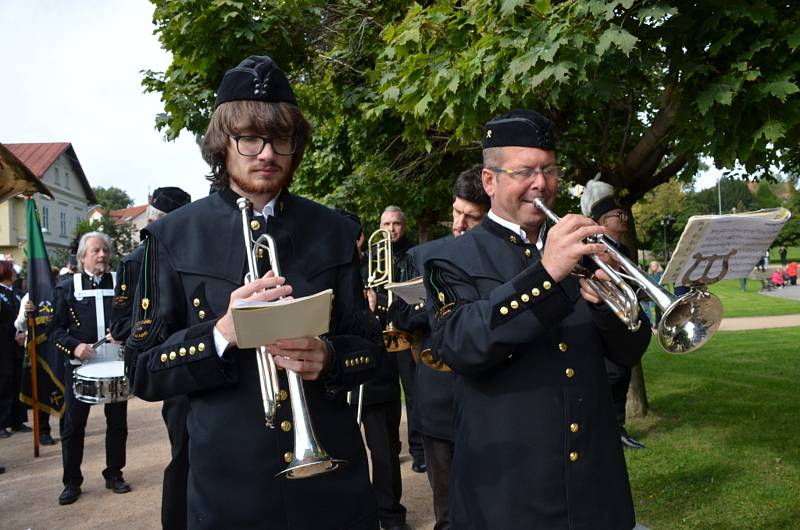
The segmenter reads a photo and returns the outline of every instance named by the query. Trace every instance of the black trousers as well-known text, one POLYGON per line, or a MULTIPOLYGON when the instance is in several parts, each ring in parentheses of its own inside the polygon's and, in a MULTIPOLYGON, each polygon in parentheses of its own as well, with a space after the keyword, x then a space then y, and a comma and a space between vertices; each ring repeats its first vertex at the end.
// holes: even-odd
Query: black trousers
POLYGON ((400 502, 402 494, 402 484, 399 457, 401 446, 399 435, 399 428, 401 416, 401 407, 400 400, 363 406, 362 415, 362 422, 372 465, 372 482, 377 501, 379 520, 383 528, 401 525, 406 521, 406 509, 400 502))
POLYGON ((164 471, 163 481, 161 514, 162 526, 164 530, 182 530, 187 528, 187 486, 189 467, 189 435, 187 427, 187 420, 191 409, 188 397, 183 395, 163 401, 162 416, 166 425, 171 447, 171 459, 164 471))
POLYGON ((613 407, 619 428, 623 428, 625 424, 626 412, 626 401, 628 389, 631 378, 631 369, 606 359, 605 363, 608 380, 611 388, 613 407))
POLYGON ((416 364, 414 361, 410 350, 400 352, 396 353, 397 357, 398 369, 404 394, 408 427, 408 436, 409 452, 415 463, 425 463, 425 458, 424 449, 422 443, 422 436, 418 428, 415 415, 414 401, 416 381, 416 364))
POLYGON ((425 453, 427 468, 427 476, 433 492, 433 501, 435 520, 434 530, 446 530, 450 528, 449 517, 449 488, 454 446, 453 441, 433 437, 423 434, 422 439, 425 453))
MULTIPOLYGON (((84 481, 80 468, 83 459, 85 430, 91 405, 78 400, 75 396, 72 385, 74 366, 67 363, 65 374, 65 389, 66 409, 64 422, 61 435, 63 471, 62 483, 80 485, 84 481)), ((104 405, 104 411, 106 419, 106 435, 105 439, 106 467, 102 473, 105 478, 120 477, 126 461, 127 420, 127 401, 104 405)))

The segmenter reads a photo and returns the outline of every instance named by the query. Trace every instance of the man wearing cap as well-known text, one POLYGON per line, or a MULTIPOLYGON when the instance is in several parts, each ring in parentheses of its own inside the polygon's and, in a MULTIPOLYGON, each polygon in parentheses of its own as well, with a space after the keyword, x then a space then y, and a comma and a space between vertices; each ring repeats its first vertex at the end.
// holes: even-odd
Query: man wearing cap
POLYGON ((354 244, 359 232, 356 224, 328 208, 290 193, 288 188, 310 138, 310 126, 301 113, 286 76, 268 56, 252 56, 224 75, 201 150, 212 171, 209 179, 216 192, 174 212, 143 229, 145 255, 135 301, 136 323, 126 344, 140 350, 133 386, 137 396, 154 401, 187 394, 192 408, 187 422, 190 459, 187 501, 187 526, 194 529, 253 528, 376 529, 378 522, 363 443, 346 401, 346 393, 370 377, 382 361, 381 333, 364 300, 354 244), (288 296, 301 297, 326 289, 334 290, 329 333, 320 337, 287 337, 267 346, 279 369, 281 402, 272 428, 266 426, 255 349, 238 348, 230 307, 238 300, 265 302, 288 296), (348 463, 315 477, 290 480, 280 475, 294 458, 294 425, 285 369, 302 376, 309 416, 320 445, 333 457, 348 463), (246 225, 253 240, 266 233, 275 239, 281 276, 269 272, 269 255, 257 253, 258 279, 241 286, 248 268, 242 215, 236 201, 248 198, 246 225))
MULTIPOLYGON (((164 471, 161 518, 164 530, 186 528, 186 494, 188 471, 188 435, 186 423, 190 408, 186 395, 165 399, 162 408, 162 416, 166 425, 171 447, 171 459, 164 471)), ((133 302, 145 249, 144 245, 140 245, 122 260, 117 270, 117 282, 112 312, 110 331, 115 340, 124 343, 130 335, 133 316, 133 302)), ((191 202, 191 196, 179 187, 160 187, 153 192, 147 212, 148 224, 191 202)), ((135 377, 136 350, 132 348, 124 348, 126 375, 131 386, 135 377)))
MULTIPOLYGON (((629 248, 620 241, 628 230, 628 214, 623 210, 615 199, 613 186, 600 180, 601 175, 599 173, 594 179, 588 182, 581 197, 581 207, 584 215, 590 217, 600 225, 606 228, 606 237, 628 258, 635 260, 629 248)), ((624 447, 632 449, 643 449, 645 445, 630 435, 625 428, 626 412, 626 399, 631 377, 631 368, 614 362, 606 357, 605 365, 611 390, 614 410, 619 428, 620 439, 624 447)))
MULTIPOLYGON (((59 504, 65 505, 75 502, 81 494, 82 475, 81 471, 84 449, 85 430, 91 405, 77 399, 73 389, 74 370, 84 362, 91 361, 98 353, 93 344, 104 338, 110 338, 108 331, 113 297, 114 277, 107 270, 111 254, 111 242, 108 236, 100 232, 88 232, 81 237, 78 245, 77 254, 80 271, 61 280, 54 290, 53 317, 48 324, 48 333, 57 351, 63 354, 66 360, 65 395, 65 415, 61 435, 64 489, 59 497, 59 504)), ((102 471, 106 487, 116 493, 126 493, 132 490, 123 478, 122 470, 126 462, 127 416, 127 401, 104 404, 106 420, 106 468, 102 471)))
POLYGON ((611 404, 603 362, 606 355, 623 364, 633 365, 645 351, 651 337, 646 325, 632 333, 604 306, 583 280, 578 280, 570 273, 583 256, 604 251, 603 245, 585 242, 586 237, 606 232, 587 217, 569 214, 547 231, 544 213, 533 204, 534 197, 553 207, 562 170, 556 164, 553 122, 535 111, 515 110, 488 121, 483 140, 483 183, 492 207, 480 225, 426 257, 425 274, 434 350, 455 373, 455 450, 450 488, 450 518, 454 529, 485 529, 631 529, 635 524, 630 488, 611 404))
MULTIPOLYGON (((448 502, 451 470, 454 450, 453 421, 453 374, 431 349, 430 326, 424 301, 419 304, 401 304, 395 316, 398 326, 418 333, 420 337, 421 358, 416 367, 416 390, 415 413, 422 439, 426 459, 428 479, 432 489, 435 519, 434 530, 447 530, 450 526, 448 502)), ((452 235, 420 245, 411 250, 414 261, 414 276, 422 275, 425 258, 430 253, 436 255, 441 245, 446 245, 455 237, 459 237, 478 225, 489 210, 489 199, 484 190, 481 180, 482 166, 476 165, 458 174, 453 187, 452 221, 452 235)))

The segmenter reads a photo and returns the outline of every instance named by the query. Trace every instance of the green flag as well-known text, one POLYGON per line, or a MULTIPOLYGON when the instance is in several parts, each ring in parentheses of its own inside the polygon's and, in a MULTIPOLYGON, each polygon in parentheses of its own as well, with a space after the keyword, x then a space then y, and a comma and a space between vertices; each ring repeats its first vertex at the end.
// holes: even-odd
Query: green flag
POLYGON ((44 243, 35 202, 32 198, 27 200, 26 222, 28 238, 26 248, 28 271, 27 282, 29 299, 36 307, 33 318, 34 324, 33 333, 29 329, 28 345, 20 398, 25 403, 32 405, 31 388, 32 384, 30 356, 31 350, 35 349, 37 361, 37 379, 39 407, 50 414, 61 416, 64 412, 64 360, 55 349, 47 334, 49 323, 53 315, 53 279, 49 261, 44 243))

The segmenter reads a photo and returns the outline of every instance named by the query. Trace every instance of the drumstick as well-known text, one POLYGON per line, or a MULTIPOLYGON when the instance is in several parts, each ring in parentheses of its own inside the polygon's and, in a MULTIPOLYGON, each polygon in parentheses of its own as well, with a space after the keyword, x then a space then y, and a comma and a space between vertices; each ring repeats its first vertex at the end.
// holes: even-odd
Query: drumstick
POLYGON ((106 337, 105 337, 93 344, 92 344, 91 348, 95 349, 107 342, 108 342, 108 338, 106 337))

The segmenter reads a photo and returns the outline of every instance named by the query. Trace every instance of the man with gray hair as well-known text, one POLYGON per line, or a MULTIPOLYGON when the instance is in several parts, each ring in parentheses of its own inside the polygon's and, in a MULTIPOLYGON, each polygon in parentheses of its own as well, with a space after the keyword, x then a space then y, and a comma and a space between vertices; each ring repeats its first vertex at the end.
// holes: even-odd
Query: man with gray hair
MULTIPOLYGON (((79 272, 69 275, 58 284, 54 292, 54 315, 51 321, 49 334, 58 350, 66 356, 65 396, 66 410, 62 435, 63 489, 58 502, 63 505, 74 503, 80 495, 83 478, 80 468, 83 456, 85 430, 91 405, 78 400, 74 393, 72 383, 75 369, 85 361, 92 359, 98 353, 92 345, 104 337, 112 339, 108 331, 113 297, 114 279, 108 271, 111 254, 111 239, 101 232, 90 232, 83 235, 79 242, 77 253, 79 272)), ((106 468, 102 471, 106 487, 117 493, 127 493, 131 488, 122 477, 122 469, 125 465, 127 430, 127 401, 105 404, 106 427, 106 468)))

